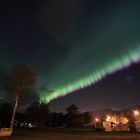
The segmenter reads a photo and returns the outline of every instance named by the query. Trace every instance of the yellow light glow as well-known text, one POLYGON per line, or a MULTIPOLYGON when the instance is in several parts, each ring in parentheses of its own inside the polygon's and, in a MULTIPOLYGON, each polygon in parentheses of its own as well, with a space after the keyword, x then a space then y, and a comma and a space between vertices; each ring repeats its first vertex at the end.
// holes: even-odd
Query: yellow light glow
POLYGON ((97 118, 95 118, 95 121, 98 122, 100 120, 97 118))
POLYGON ((109 122, 111 118, 110 116, 107 116, 106 121, 109 122))
POLYGON ((133 112, 135 116, 138 116, 140 114, 138 110, 134 110, 133 112))

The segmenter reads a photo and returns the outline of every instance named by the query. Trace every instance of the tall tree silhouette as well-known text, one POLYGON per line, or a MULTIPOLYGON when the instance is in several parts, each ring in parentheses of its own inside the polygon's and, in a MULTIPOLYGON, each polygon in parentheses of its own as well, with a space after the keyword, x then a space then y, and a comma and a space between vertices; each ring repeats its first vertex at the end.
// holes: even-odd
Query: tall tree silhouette
POLYGON ((4 82, 4 88, 9 95, 11 96, 15 96, 16 100, 15 99, 15 104, 13 110, 13 112, 10 124, 10 128, 14 129, 13 128, 14 120, 15 120, 15 116, 17 109, 19 101, 19 97, 23 94, 28 93, 24 91, 28 90, 26 89, 31 89, 31 88, 33 85, 35 81, 35 74, 28 66, 24 65, 17 65, 5 79, 4 82))

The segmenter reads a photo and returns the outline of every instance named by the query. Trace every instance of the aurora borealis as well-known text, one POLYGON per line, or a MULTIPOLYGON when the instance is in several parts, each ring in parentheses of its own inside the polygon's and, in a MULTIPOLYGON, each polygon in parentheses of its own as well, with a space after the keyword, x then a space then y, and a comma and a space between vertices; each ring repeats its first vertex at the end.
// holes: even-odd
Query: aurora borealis
MULTIPOLYGON (((68 81, 67 85, 64 81, 63 85, 64 86, 58 85, 58 88, 54 86, 54 88, 52 85, 52 89, 56 89, 48 94, 48 90, 46 94, 45 95, 45 91, 42 97, 40 98, 43 100, 47 100, 49 102, 51 100, 60 96, 67 95, 67 94, 72 92, 78 89, 83 88, 92 84, 99 81, 100 80, 105 76, 110 73, 114 73, 113 72, 131 65, 132 62, 138 62, 139 58, 139 56, 140 50, 136 50, 136 52, 134 52, 132 51, 129 55, 129 53, 125 56, 119 56, 123 58, 119 59, 117 59, 117 58, 109 64, 107 64, 103 67, 97 67, 97 70, 89 72, 89 76, 87 73, 87 77, 85 73, 85 78, 81 79, 76 75, 75 76, 75 77, 80 80, 71 81, 70 84, 68 81)), ((64 78, 60 78, 61 80, 64 78)), ((67 80, 63 80, 65 81, 67 80)), ((94 67, 93 68, 94 70, 94 67)))
POLYGON ((0 33, 0 78, 7 73, 17 64, 21 63, 30 65, 37 74, 36 92, 40 99, 40 101, 45 100, 48 102, 58 97, 66 95, 78 90, 93 85, 97 82, 99 82, 109 74, 113 75, 117 71, 128 67, 140 61, 140 16, 139 1, 127 0, 66 0, 26 0, 22 1, 14 0, 11 2, 1 2, 0 7, 0 16, 1 20, 0 27, 1 32, 0 33))
MULTIPOLYGON (((61 63, 61 61, 59 67, 54 68, 54 72, 55 74, 49 82, 47 86, 54 90, 54 92, 48 93, 44 91, 42 95, 41 94, 41 99, 45 99, 48 101, 71 92, 80 88, 83 88, 94 83, 98 81, 108 74, 108 73, 112 73, 117 70, 129 66, 133 62, 137 62, 140 58, 140 47, 137 43, 137 39, 139 35, 139 31, 137 25, 139 21, 138 17, 135 15, 135 11, 128 11, 131 5, 124 7, 119 5, 114 9, 116 10, 112 9, 104 13, 100 13, 101 17, 97 17, 96 21, 98 24, 96 29, 91 25, 90 30, 85 33, 80 39, 69 46, 70 50, 68 55, 66 59, 61 63), (112 12, 111 17, 107 14, 112 12), (104 17, 106 19, 105 23, 101 23, 104 21, 104 17), (130 12, 130 15, 127 13, 130 12), (121 14, 120 16, 120 12, 122 12, 121 14), (132 28, 133 25, 133 30, 132 28)), ((93 22, 92 19, 90 19, 90 22, 93 22)))

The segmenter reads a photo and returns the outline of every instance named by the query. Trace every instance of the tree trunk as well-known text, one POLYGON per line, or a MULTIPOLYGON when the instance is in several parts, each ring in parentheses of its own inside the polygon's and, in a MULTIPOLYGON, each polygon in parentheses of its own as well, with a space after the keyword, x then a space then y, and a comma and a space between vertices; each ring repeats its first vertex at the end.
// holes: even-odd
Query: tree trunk
POLYGON ((16 113, 19 100, 19 91, 17 89, 16 99, 14 107, 12 116, 10 124, 10 128, 13 129, 14 122, 16 113))

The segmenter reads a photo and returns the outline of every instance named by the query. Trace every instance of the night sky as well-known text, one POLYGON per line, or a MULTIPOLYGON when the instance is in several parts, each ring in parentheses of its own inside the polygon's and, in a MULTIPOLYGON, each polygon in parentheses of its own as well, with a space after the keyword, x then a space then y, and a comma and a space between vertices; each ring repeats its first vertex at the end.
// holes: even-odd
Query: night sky
POLYGON ((139 96, 140 86, 139 87, 140 79, 140 16, 140 1, 126 0, 19 0, 5 0, 0 3, 0 79, 18 64, 26 64, 31 66, 33 70, 37 75, 37 81, 35 89, 36 90, 35 94, 42 100, 50 101, 53 100, 50 104, 51 110, 62 111, 71 104, 77 104, 80 108, 81 111, 98 109, 103 108, 123 109, 135 105, 139 104, 140 94, 139 96))
POLYGON ((130 67, 120 71, 112 75, 109 75, 103 79, 99 82, 98 82, 94 85, 78 91, 63 97, 54 100, 52 103, 51 109, 55 111, 55 110, 60 111, 64 111, 66 107, 73 103, 74 103, 79 106, 80 111, 84 112, 85 111, 89 110, 90 111, 104 109, 110 109, 110 108, 114 110, 121 110, 130 108, 134 106, 140 105, 140 84, 139 86, 140 80, 140 64, 135 64, 130 67))

